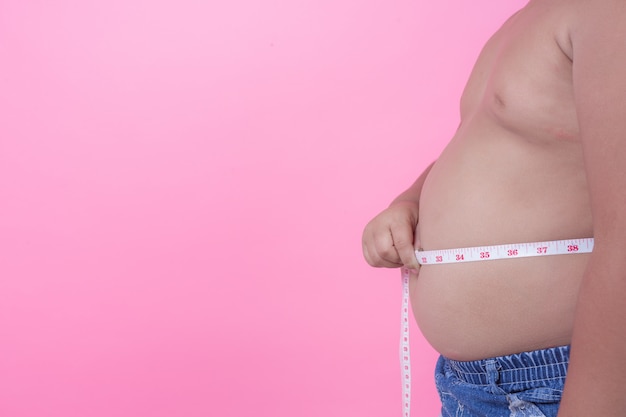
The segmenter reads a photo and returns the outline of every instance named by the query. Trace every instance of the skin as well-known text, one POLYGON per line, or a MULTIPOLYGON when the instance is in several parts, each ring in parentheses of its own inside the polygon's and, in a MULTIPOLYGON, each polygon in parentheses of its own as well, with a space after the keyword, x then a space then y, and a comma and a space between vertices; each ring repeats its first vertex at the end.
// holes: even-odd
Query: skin
POLYGON ((477 61, 461 99, 461 125, 442 154, 412 185, 366 226, 363 235, 364 257, 374 267, 412 267, 411 298, 414 315, 426 339, 442 354, 456 360, 472 360, 567 344, 572 344, 571 362, 559 416, 623 416, 626 412, 626 295, 626 75, 626 1, 620 0, 531 0, 525 8, 511 17, 486 44, 477 61), (595 237, 594 253, 448 265, 418 266, 413 251, 416 246, 428 250, 574 238, 595 237))

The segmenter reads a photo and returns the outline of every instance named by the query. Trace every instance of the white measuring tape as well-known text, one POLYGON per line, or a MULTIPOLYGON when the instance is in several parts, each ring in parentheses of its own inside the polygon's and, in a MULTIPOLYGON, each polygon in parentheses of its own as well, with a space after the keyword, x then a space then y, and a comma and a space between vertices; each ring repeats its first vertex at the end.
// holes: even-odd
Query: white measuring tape
POLYGON ((409 330, 410 320, 409 319, 409 270, 406 268, 402 268, 402 300, 401 323, 400 361, 401 362, 402 386, 403 417, 410 417, 411 383, 410 349, 409 330))
MULTIPOLYGON (((587 253, 593 252, 594 238, 564 240, 489 246, 471 247, 428 251, 416 250, 415 254, 420 265, 431 265, 519 258, 527 257, 587 253)), ((402 268, 402 299, 400 356, 402 380, 403 417, 410 417, 411 393, 411 377, 409 331, 409 272, 408 268, 402 268)))
POLYGON ((502 245, 440 250, 428 251, 422 251, 418 250, 415 252, 418 262, 422 265, 467 262, 539 256, 581 253, 588 253, 592 251, 594 243, 593 238, 585 238, 581 239, 575 239, 541 242, 502 245))

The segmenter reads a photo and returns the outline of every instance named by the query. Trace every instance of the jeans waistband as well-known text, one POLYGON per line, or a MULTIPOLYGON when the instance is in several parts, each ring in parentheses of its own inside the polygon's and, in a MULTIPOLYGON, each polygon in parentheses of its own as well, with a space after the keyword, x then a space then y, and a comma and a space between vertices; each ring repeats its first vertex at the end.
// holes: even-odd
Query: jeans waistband
POLYGON ((448 364, 458 378, 465 382, 477 385, 488 385, 492 378, 489 371, 495 366, 498 374, 498 384, 520 383, 565 378, 569 361, 570 346, 563 346, 551 348, 474 361, 458 361, 447 359, 448 364))

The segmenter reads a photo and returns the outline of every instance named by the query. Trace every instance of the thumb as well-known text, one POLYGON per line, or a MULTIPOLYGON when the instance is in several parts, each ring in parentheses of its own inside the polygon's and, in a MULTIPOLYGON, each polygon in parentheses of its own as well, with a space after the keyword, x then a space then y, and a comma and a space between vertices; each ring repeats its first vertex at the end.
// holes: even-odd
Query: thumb
POLYGON ((413 241, 414 241, 413 228, 410 224, 403 227, 395 228, 391 230, 393 241, 393 245, 403 265, 410 269, 418 269, 419 265, 416 258, 413 241))

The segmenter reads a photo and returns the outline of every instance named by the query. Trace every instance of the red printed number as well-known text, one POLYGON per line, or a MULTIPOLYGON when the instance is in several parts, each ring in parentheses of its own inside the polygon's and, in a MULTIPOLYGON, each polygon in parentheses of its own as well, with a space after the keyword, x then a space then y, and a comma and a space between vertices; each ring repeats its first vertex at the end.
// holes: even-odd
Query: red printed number
POLYGON ((507 253, 508 256, 517 256, 518 254, 518 249, 511 249, 513 250, 508 250, 507 253))
POLYGON ((456 257, 456 261, 460 261, 464 260, 464 255, 462 254, 457 254, 456 257))
POLYGON ((443 262, 443 257, 441 256, 436 256, 436 262, 443 262))
POLYGON ((578 245, 568 245, 567 250, 569 252, 577 252, 579 249, 578 245))
POLYGON ((427 263, 427 258, 425 257, 420 258, 422 259, 422 263, 424 264, 427 263))
POLYGON ((547 247, 537 247, 537 253, 539 254, 543 254, 547 253, 547 247))
POLYGON ((480 258, 482 259, 486 259, 490 258, 490 254, 487 250, 487 252, 480 252, 480 258))

